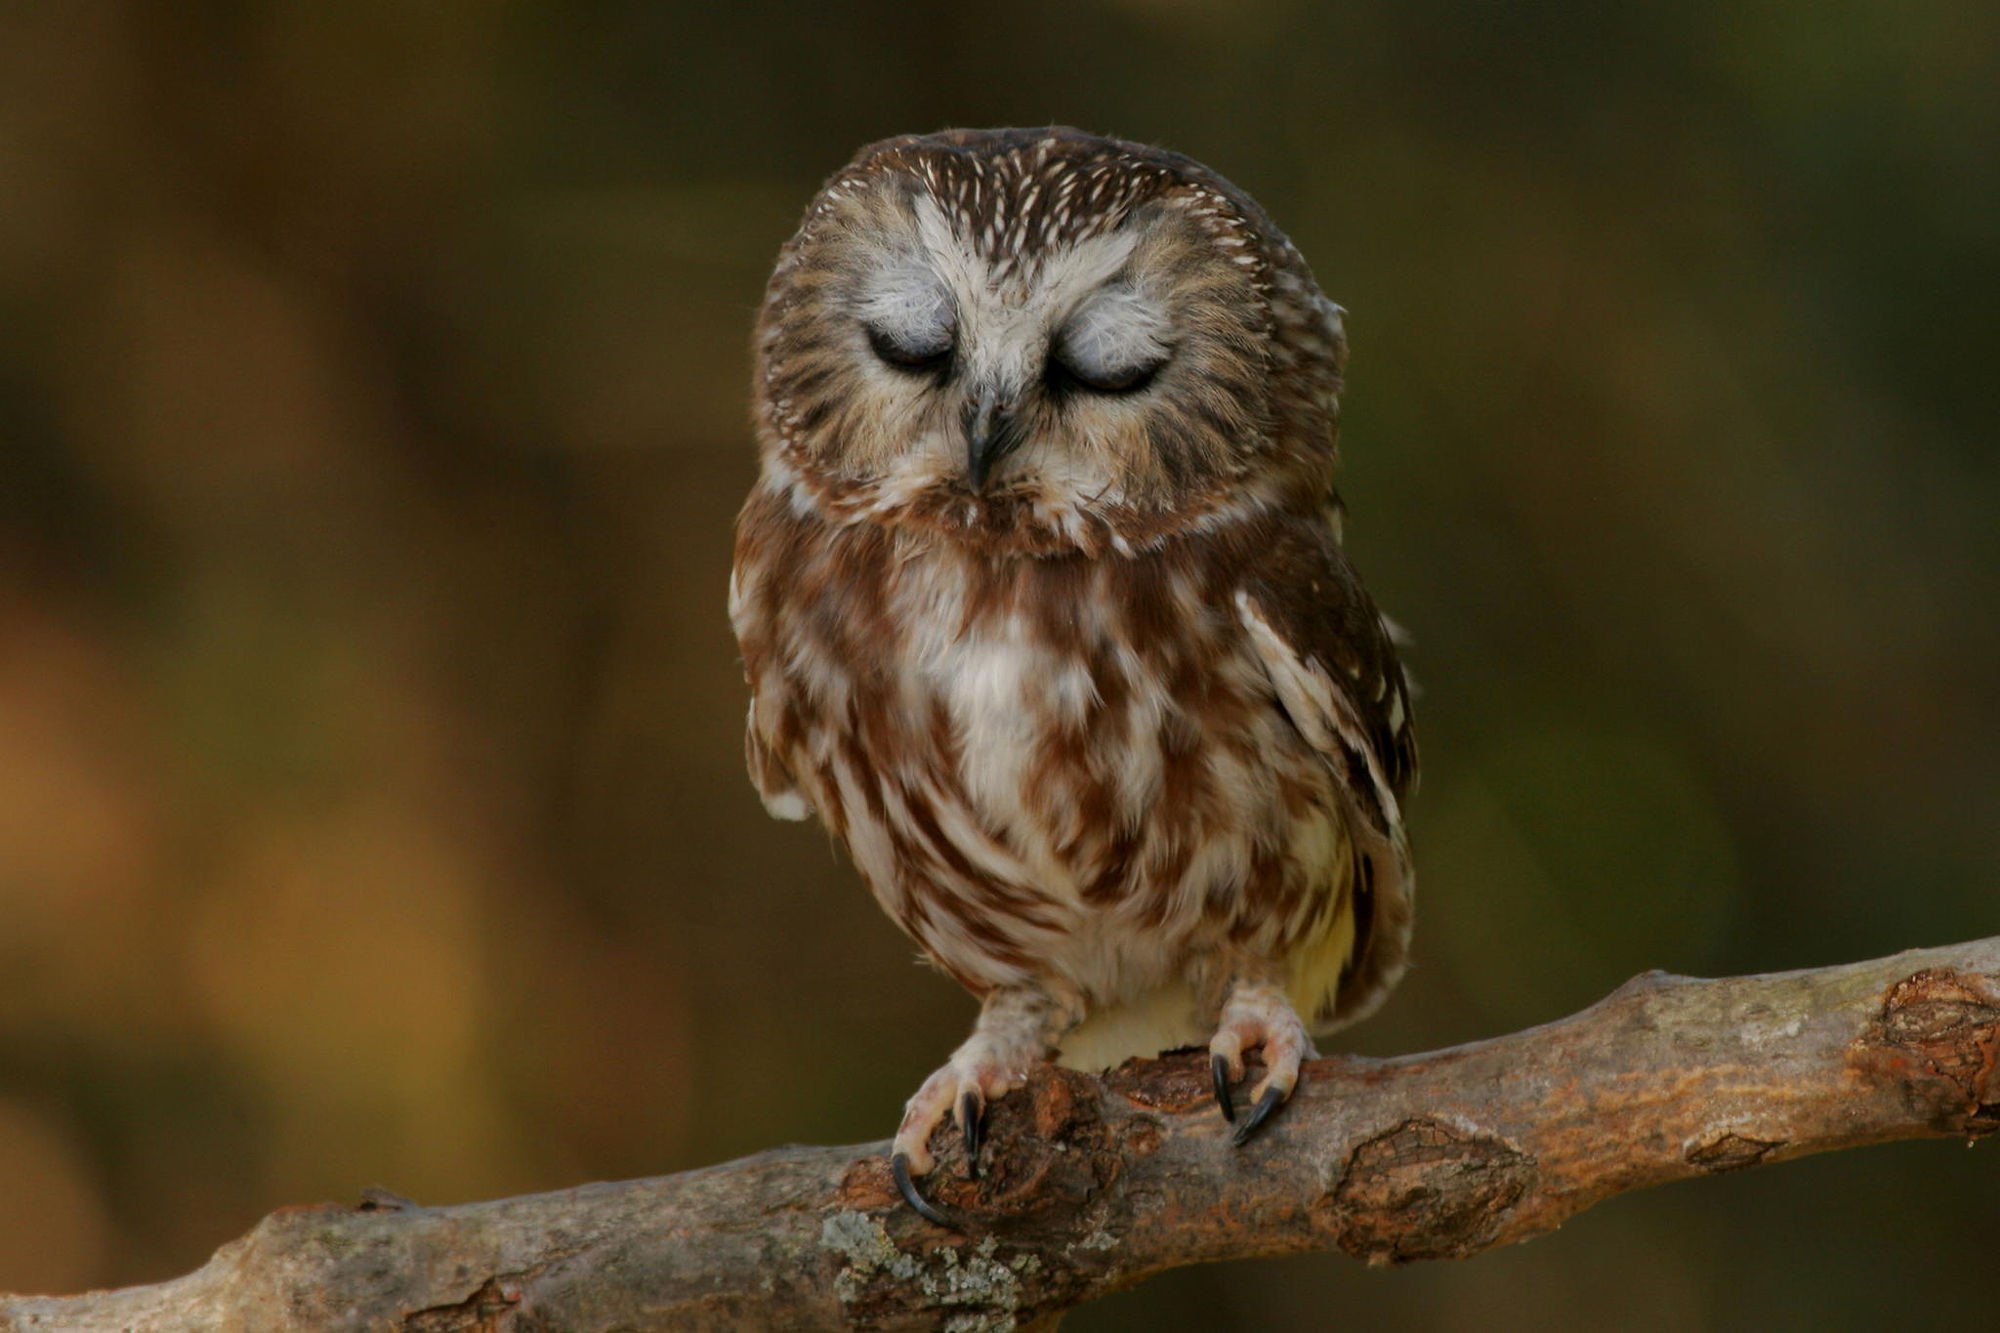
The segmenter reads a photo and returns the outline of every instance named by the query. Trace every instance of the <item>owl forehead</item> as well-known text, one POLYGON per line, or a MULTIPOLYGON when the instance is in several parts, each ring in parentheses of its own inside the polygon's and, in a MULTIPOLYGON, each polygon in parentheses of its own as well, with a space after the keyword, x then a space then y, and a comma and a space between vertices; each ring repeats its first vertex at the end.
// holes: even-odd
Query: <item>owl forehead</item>
POLYGON ((958 151, 920 151, 901 162, 902 174, 938 212, 956 236, 1000 274, 1039 263, 1119 228, 1136 207, 1162 196, 1176 183, 1172 171, 1116 151, 1064 152, 1064 141, 1050 136, 1027 147, 1000 152, 958 151))
POLYGON ((926 154, 900 163, 875 181, 874 204, 888 214, 873 234, 888 245, 880 276, 894 282, 940 281, 961 300, 984 294, 1011 308, 1077 296, 1116 275, 1140 238, 1127 224, 1138 206, 1158 196, 1162 182, 1156 173, 1118 172, 1105 160, 1092 165, 1034 154, 995 156, 926 154))
POLYGON ((976 341, 1019 343, 1022 349, 1088 304, 1092 294, 1127 288, 1134 269, 1187 273, 1185 265, 1146 264, 1148 258, 1199 246, 1260 289, 1264 259, 1255 231, 1221 184, 1191 178, 1173 163, 1109 140, 971 132, 880 145, 828 184, 813 218, 851 241, 848 296, 872 323, 905 331, 913 344, 925 344, 929 331, 953 322, 976 341))
POLYGON ((918 195, 909 201, 909 224, 899 244, 892 241, 862 282, 862 304, 890 324, 918 330, 927 322, 955 323, 970 342, 1028 343, 1051 325, 1066 318, 1121 276, 1139 243, 1139 233, 1129 229, 1105 230, 1053 245, 1034 254, 994 254, 982 246, 929 195, 918 195))

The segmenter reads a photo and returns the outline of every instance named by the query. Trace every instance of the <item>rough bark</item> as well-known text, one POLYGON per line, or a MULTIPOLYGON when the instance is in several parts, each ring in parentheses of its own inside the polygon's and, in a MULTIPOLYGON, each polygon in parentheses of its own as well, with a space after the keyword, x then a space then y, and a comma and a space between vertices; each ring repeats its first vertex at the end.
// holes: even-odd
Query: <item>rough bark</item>
POLYGON ((1260 1139, 1234 1150, 1209 1094, 1203 1056, 1135 1062, 1101 1079, 1051 1069, 996 1105, 981 1181, 959 1180, 960 1150, 942 1143, 933 1196, 967 1216, 963 1233, 929 1226, 896 1199, 880 1145, 786 1148, 675 1176, 433 1209, 390 1199, 279 1210, 190 1276, 152 1286, 66 1297, 0 1298, 0 1329, 402 1329, 1009 1328, 1053 1321, 1065 1309, 1180 1264, 1337 1248, 1373 1264, 1466 1256, 1543 1233, 1596 1202, 1626 1190, 1898 1138, 1976 1138, 2000 1128, 2000 937, 1854 965, 1719 981, 1643 975, 1581 1014, 1547 1026, 1446 1051, 1386 1060, 1338 1058, 1315 1061, 1298 1096, 1260 1139))

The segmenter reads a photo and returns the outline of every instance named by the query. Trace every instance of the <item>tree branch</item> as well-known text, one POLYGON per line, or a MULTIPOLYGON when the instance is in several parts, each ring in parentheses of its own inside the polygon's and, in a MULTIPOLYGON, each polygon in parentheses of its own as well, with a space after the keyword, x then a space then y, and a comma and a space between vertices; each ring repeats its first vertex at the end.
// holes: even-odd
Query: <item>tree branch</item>
POLYGON ((925 1185, 968 1219, 963 1234, 930 1227, 898 1202, 879 1143, 855 1148, 791 1147, 676 1176, 438 1209, 391 1200, 279 1210, 192 1275, 158 1285, 69 1297, 0 1299, 0 1328, 510 1329, 1023 1327, 1177 1265, 1336 1248, 1374 1264, 1470 1255, 1539 1234, 1608 1196, 1654 1184, 1899 1138, 1981 1136, 2000 1128, 2000 937, 1856 965, 1706 982, 1650 973, 1561 1023, 1437 1053, 1386 1060, 1335 1058, 1312 1063, 1300 1092, 1260 1140, 1234 1150, 1208 1094, 1205 1056, 1134 1062, 1102 1079, 1050 1070, 996 1104, 982 1181, 959 1180, 959 1151, 940 1142, 941 1169, 925 1185))

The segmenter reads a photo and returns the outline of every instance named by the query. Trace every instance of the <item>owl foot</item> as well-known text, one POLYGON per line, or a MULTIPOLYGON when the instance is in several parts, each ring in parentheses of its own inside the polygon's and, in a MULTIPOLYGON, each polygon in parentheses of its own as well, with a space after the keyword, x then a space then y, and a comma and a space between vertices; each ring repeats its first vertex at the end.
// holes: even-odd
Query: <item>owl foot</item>
POLYGON ((934 1129, 950 1113, 961 1132, 965 1156, 964 1175, 969 1179, 977 1179, 986 1103, 1024 1082, 1029 1066, 1043 1055, 1039 1047, 1029 1051, 1002 1049, 983 1032, 975 1032, 944 1067, 933 1073, 910 1100, 892 1146, 891 1167, 899 1192, 914 1211, 935 1225, 962 1230, 962 1222, 926 1200, 915 1186, 914 1177, 928 1174, 936 1164, 928 1143, 934 1129))
POLYGON ((1237 983, 1223 1008, 1217 1030, 1209 1045, 1214 1094, 1225 1119, 1236 1124, 1232 1142, 1240 1146, 1253 1137, 1295 1090, 1303 1060, 1317 1056, 1304 1024, 1280 988, 1267 983, 1237 983), (1254 1104, 1239 1122, 1231 1098, 1231 1084, 1245 1076, 1244 1052, 1260 1047, 1266 1073, 1254 1091, 1254 1104))
POLYGON ((960 1223, 922 1197, 914 1182, 937 1164, 928 1144, 934 1130, 950 1114, 959 1129, 965 1157, 964 1175, 975 1180, 979 1177, 978 1159, 983 1143, 985 1110, 989 1102, 1022 1085, 1033 1065, 1045 1059, 1059 1036, 1075 1023, 1081 1007, 1036 988, 991 992, 972 1035, 956 1050, 946 1065, 933 1073, 910 1100, 892 1146, 891 1167, 898 1189, 913 1210, 938 1226, 957 1227, 960 1223))

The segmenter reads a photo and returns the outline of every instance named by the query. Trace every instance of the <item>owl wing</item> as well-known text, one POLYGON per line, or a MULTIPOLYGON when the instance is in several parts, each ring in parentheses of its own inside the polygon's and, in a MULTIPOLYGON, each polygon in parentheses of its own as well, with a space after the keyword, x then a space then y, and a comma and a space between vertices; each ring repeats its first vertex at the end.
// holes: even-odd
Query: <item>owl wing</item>
POLYGON ((759 728, 758 699, 753 695, 747 720, 745 745, 747 766, 753 782, 768 813, 779 819, 795 821, 806 819, 812 812, 812 807, 787 766, 766 742, 759 728))
POLYGON ((758 596, 758 590, 768 586, 760 574, 764 567, 761 545, 748 537, 762 526, 757 518, 759 493, 754 491, 739 523, 738 547, 727 590, 729 614, 743 653, 745 677, 751 691, 745 730, 745 747, 747 770, 768 812, 778 819, 802 821, 814 811, 772 738, 785 735, 785 723, 796 722, 789 709, 784 708, 786 683, 781 673, 773 672, 768 680, 764 668, 773 651, 768 626, 771 613, 768 595, 758 596))
POLYGON ((1287 534, 1276 541, 1235 596, 1238 613, 1279 704, 1298 733, 1339 778, 1355 843, 1355 946, 1341 977, 1336 1011, 1341 1022, 1361 1015, 1381 999, 1403 970, 1412 911, 1413 880, 1401 809, 1417 780, 1418 758, 1410 717, 1409 686, 1396 651, 1394 632, 1369 597, 1328 528, 1287 534))

